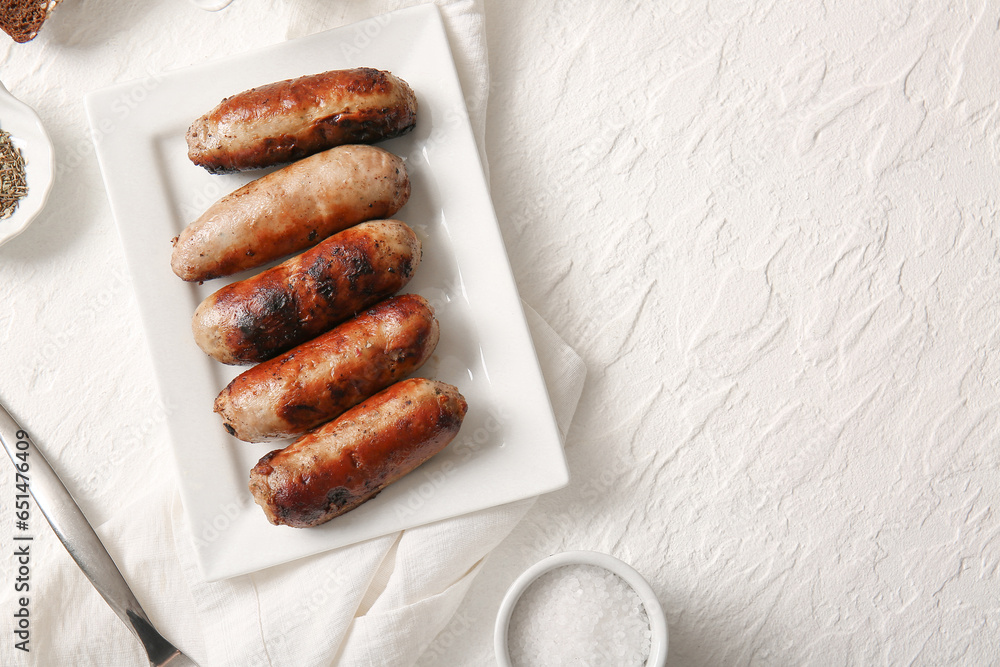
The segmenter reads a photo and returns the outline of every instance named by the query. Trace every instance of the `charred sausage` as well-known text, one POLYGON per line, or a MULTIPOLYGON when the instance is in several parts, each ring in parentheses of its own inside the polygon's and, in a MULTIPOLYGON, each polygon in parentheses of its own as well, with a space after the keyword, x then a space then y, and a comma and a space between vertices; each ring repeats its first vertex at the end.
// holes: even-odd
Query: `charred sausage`
POLYGON ((409 281, 420 262, 421 250, 419 239, 407 225, 395 219, 365 222, 336 234, 309 250, 255 276, 223 287, 205 299, 196 309, 192 322, 193 337, 201 349, 220 362, 228 364, 250 364, 270 359, 322 333, 399 290, 409 281))
POLYGON ((215 402, 215 411, 222 416, 225 428, 238 439, 251 442, 302 435, 415 371, 430 357, 439 339, 439 325, 427 300, 415 294, 406 294, 384 300, 365 312, 322 335, 270 360, 253 367, 234 379, 219 395, 215 402))
POLYGON ((273 83, 248 90, 226 99, 191 125, 186 134, 189 160, 213 173, 259 168, 294 161, 337 145, 376 142, 406 133, 416 125, 417 98, 406 82, 388 72, 367 68, 331 71, 273 83))
POLYGON ((171 268, 182 280, 199 282, 253 268, 307 248, 335 233, 365 220, 390 218, 405 204, 410 194, 410 184, 402 159, 376 146, 352 145, 333 148, 290 165, 253 181, 222 198, 184 229, 175 240, 171 260, 171 268))
POLYGON ((275 450, 264 456, 251 471, 249 488, 271 523, 300 527, 319 525, 358 506, 444 448, 457 434, 467 410, 467 403, 455 387, 441 382, 417 378, 401 381, 352 408, 336 419, 297 440, 283 450, 275 450))

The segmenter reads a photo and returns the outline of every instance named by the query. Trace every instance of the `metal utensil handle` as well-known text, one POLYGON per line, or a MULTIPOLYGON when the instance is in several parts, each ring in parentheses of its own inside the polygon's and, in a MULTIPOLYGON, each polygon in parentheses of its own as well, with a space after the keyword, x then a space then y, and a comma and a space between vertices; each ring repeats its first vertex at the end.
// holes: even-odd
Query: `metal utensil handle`
POLYGON ((27 484, 35 503, 71 556, 106 602, 145 646, 151 663, 160 664, 178 650, 157 633, 110 555, 78 505, 25 430, 21 428, 4 407, 0 405, 0 441, 15 467, 18 482, 27 484))

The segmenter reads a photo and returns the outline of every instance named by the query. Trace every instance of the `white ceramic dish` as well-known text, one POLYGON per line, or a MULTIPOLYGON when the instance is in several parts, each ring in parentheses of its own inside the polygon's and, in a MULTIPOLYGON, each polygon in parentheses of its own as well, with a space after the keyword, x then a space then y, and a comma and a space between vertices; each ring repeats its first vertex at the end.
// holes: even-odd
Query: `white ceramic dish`
POLYGON ((218 11, 228 6, 233 0, 190 0, 192 4, 202 9, 209 11, 218 11))
POLYGON ((655 593, 642 576, 633 568, 622 561, 607 554, 591 551, 569 551, 549 556, 530 567, 516 579, 506 593, 499 609, 495 626, 494 639, 495 653, 499 667, 512 667, 508 646, 507 638, 511 617, 522 594, 542 575, 558 567, 569 565, 596 565, 617 574, 637 593, 646 611, 650 623, 651 637, 650 654, 646 663, 647 667, 663 667, 666 662, 669 641, 668 628, 663 610, 655 593))
POLYGON ((13 145, 20 150, 25 162, 25 180, 29 189, 9 218, 0 220, 0 246, 24 231, 45 206, 54 178, 54 156, 52 144, 37 114, 27 105, 18 100, 0 83, 0 128, 10 134, 13 145))
POLYGON ((495 217, 448 44, 437 8, 427 4, 224 60, 89 94, 86 105, 110 202, 127 258, 162 396, 177 465, 182 496, 203 573, 209 581, 233 576, 403 529, 551 491, 567 484, 568 475, 558 433, 495 217), (200 286, 182 282, 170 270, 171 239, 213 201, 260 174, 213 176, 187 161, 184 136, 187 125, 226 96, 265 83, 306 74, 361 65, 390 70, 410 83, 418 95, 418 125, 412 133, 379 145, 406 158, 412 185, 412 197, 396 217, 409 223, 423 240, 424 260, 406 291, 425 295, 436 309, 443 334, 433 357, 417 374, 456 384, 471 407, 459 436, 441 454, 357 509, 317 528, 303 529, 271 526, 246 490, 251 467, 276 444, 246 444, 227 435, 212 408, 216 394, 243 369, 219 365, 201 352, 192 339, 189 319, 200 301, 226 282, 218 279, 200 286))

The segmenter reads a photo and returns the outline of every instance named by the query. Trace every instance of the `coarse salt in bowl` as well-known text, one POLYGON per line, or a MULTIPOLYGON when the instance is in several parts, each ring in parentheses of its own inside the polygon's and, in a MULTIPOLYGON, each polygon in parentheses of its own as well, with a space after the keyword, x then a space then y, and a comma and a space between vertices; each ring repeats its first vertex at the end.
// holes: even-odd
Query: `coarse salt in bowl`
POLYGON ((498 664, 502 667, 547 667, 557 665, 630 665, 660 667, 665 664, 668 644, 668 629, 662 607, 648 583, 629 565, 609 555, 591 551, 574 551, 557 554, 544 559, 527 570, 512 584, 501 605, 495 628, 495 648, 498 664))

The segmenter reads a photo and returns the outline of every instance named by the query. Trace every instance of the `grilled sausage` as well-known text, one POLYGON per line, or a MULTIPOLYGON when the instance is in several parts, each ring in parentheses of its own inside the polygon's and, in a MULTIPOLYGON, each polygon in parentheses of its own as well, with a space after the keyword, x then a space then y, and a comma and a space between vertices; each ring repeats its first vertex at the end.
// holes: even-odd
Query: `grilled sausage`
POLYGON ((223 287, 205 299, 196 309, 192 323, 195 340, 202 350, 223 364, 249 364, 269 359, 327 331, 334 326, 401 289, 411 278, 421 259, 420 241, 408 226, 396 219, 365 222, 336 234, 309 250, 255 276, 223 287))
POLYGON ((219 395, 215 402, 215 412, 220 414, 229 433, 242 440, 251 442, 302 435, 418 369, 431 355, 439 339, 439 326, 427 301, 414 293, 390 298, 328 332, 281 355, 251 368, 233 380, 219 395))
POLYGON ((248 90, 228 98, 192 124, 186 134, 189 160, 213 173, 259 168, 293 161, 337 145, 376 142, 404 134, 415 126, 417 106, 416 97, 407 83, 390 73, 369 68, 330 71, 277 82, 248 90))
POLYGON ((297 440, 283 450, 275 450, 264 456, 251 471, 249 488, 271 523, 300 527, 319 525, 354 508, 373 497, 386 486, 414 469, 446 446, 458 432, 467 410, 467 403, 455 387, 441 382, 417 378, 399 382, 352 408, 336 419, 297 440))
POLYGON ((388 152, 373 146, 352 145, 333 148, 290 165, 251 182, 219 200, 197 219, 186 227, 175 241, 171 261, 172 270, 183 280, 198 282, 243 271, 305 249, 339 231, 365 220, 390 218, 406 203, 410 194, 410 184, 402 159, 388 152))

